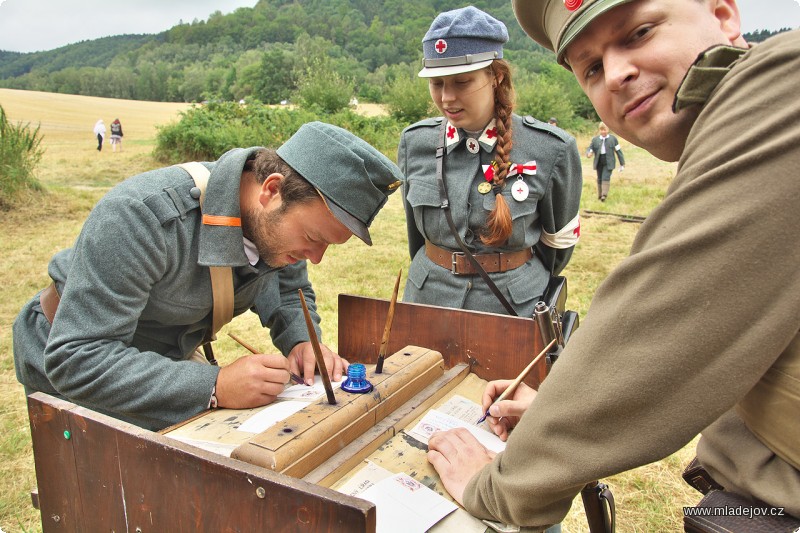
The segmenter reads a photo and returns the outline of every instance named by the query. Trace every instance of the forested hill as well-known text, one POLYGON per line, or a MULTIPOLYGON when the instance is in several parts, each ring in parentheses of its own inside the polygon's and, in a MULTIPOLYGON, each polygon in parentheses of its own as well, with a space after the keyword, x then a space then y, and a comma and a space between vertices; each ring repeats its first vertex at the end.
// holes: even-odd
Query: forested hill
MULTIPOLYGON (((122 35, 77 43, 46 52, 22 53, 0 52, 0 87, 154 101, 250 100, 273 104, 293 97, 309 75, 339 83, 364 101, 383 102, 385 87, 403 77, 412 78, 419 68, 422 37, 438 12, 464 6, 463 0, 261 0, 252 8, 240 8, 227 16, 218 11, 205 20, 182 24, 156 35, 122 35)), ((510 1, 477 0, 472 3, 506 23, 510 36, 505 53, 518 73, 530 78, 539 74, 560 79, 559 83, 575 96, 579 115, 582 107, 590 109, 573 82, 563 78, 564 70, 554 66, 553 55, 524 35, 513 15, 510 1)), ((747 34, 754 41, 765 39, 771 32, 747 34)))
MULTIPOLYGON (((0 52, 0 86, 15 88, 123 98, 169 101, 254 98, 269 103, 289 98, 304 68, 329 68, 342 77, 353 81, 359 95, 369 99, 380 99, 378 85, 397 75, 398 70, 416 68, 420 59, 421 39, 437 13, 465 5, 461 0, 276 0, 261 0, 252 8, 240 8, 231 14, 214 13, 206 20, 178 25, 158 35, 128 35, 81 42, 45 52, 27 53, 0 52)), ((506 49, 518 68, 523 66, 538 70, 542 61, 550 61, 553 56, 525 36, 513 16, 510 2, 476 1, 472 3, 506 23, 511 37, 506 49)))

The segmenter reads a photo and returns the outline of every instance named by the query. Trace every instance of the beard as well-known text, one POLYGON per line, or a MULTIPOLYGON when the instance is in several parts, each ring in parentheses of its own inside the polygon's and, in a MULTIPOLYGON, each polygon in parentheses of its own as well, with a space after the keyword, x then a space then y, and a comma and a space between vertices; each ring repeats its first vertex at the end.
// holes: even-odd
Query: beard
POLYGON ((281 254, 280 249, 285 247, 281 236, 281 227, 283 223, 285 209, 281 208, 267 212, 263 211, 249 210, 242 213, 242 226, 243 236, 253 242, 259 254, 260 259, 273 268, 285 267, 288 263, 279 259, 281 254))

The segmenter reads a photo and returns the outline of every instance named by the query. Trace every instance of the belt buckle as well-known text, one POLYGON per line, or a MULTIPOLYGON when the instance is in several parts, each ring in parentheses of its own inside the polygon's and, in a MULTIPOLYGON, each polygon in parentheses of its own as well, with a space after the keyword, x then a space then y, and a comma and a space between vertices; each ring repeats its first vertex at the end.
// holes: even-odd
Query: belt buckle
POLYGON ((454 275, 460 275, 460 274, 457 270, 457 256, 462 256, 465 254, 462 252, 452 252, 451 255, 451 273, 454 275))

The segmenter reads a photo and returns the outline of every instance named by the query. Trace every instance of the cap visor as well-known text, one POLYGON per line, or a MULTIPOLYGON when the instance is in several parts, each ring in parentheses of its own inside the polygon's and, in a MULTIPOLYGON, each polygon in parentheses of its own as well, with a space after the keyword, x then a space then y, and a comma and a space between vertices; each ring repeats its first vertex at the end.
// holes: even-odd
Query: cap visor
POLYGON ((445 76, 475 71, 488 66, 492 63, 492 59, 488 60, 469 64, 440 67, 425 67, 418 73, 418 77, 427 78, 445 76))
POLYGON ((330 212, 346 227, 357 237, 369 246, 372 246, 371 238, 368 229, 364 223, 363 223, 329 199, 319 191, 318 191, 330 212))

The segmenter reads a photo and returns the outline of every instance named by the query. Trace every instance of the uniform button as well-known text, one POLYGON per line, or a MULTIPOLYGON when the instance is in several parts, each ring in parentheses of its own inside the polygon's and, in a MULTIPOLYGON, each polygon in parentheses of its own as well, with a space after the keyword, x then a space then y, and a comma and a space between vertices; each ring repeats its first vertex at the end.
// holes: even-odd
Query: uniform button
POLYGON ((192 187, 189 192, 191 197, 195 199, 199 199, 201 196, 201 190, 197 187, 192 187))
POLYGON ((467 286, 467 290, 471 290, 472 286, 472 282, 470 281, 468 281, 467 286))

